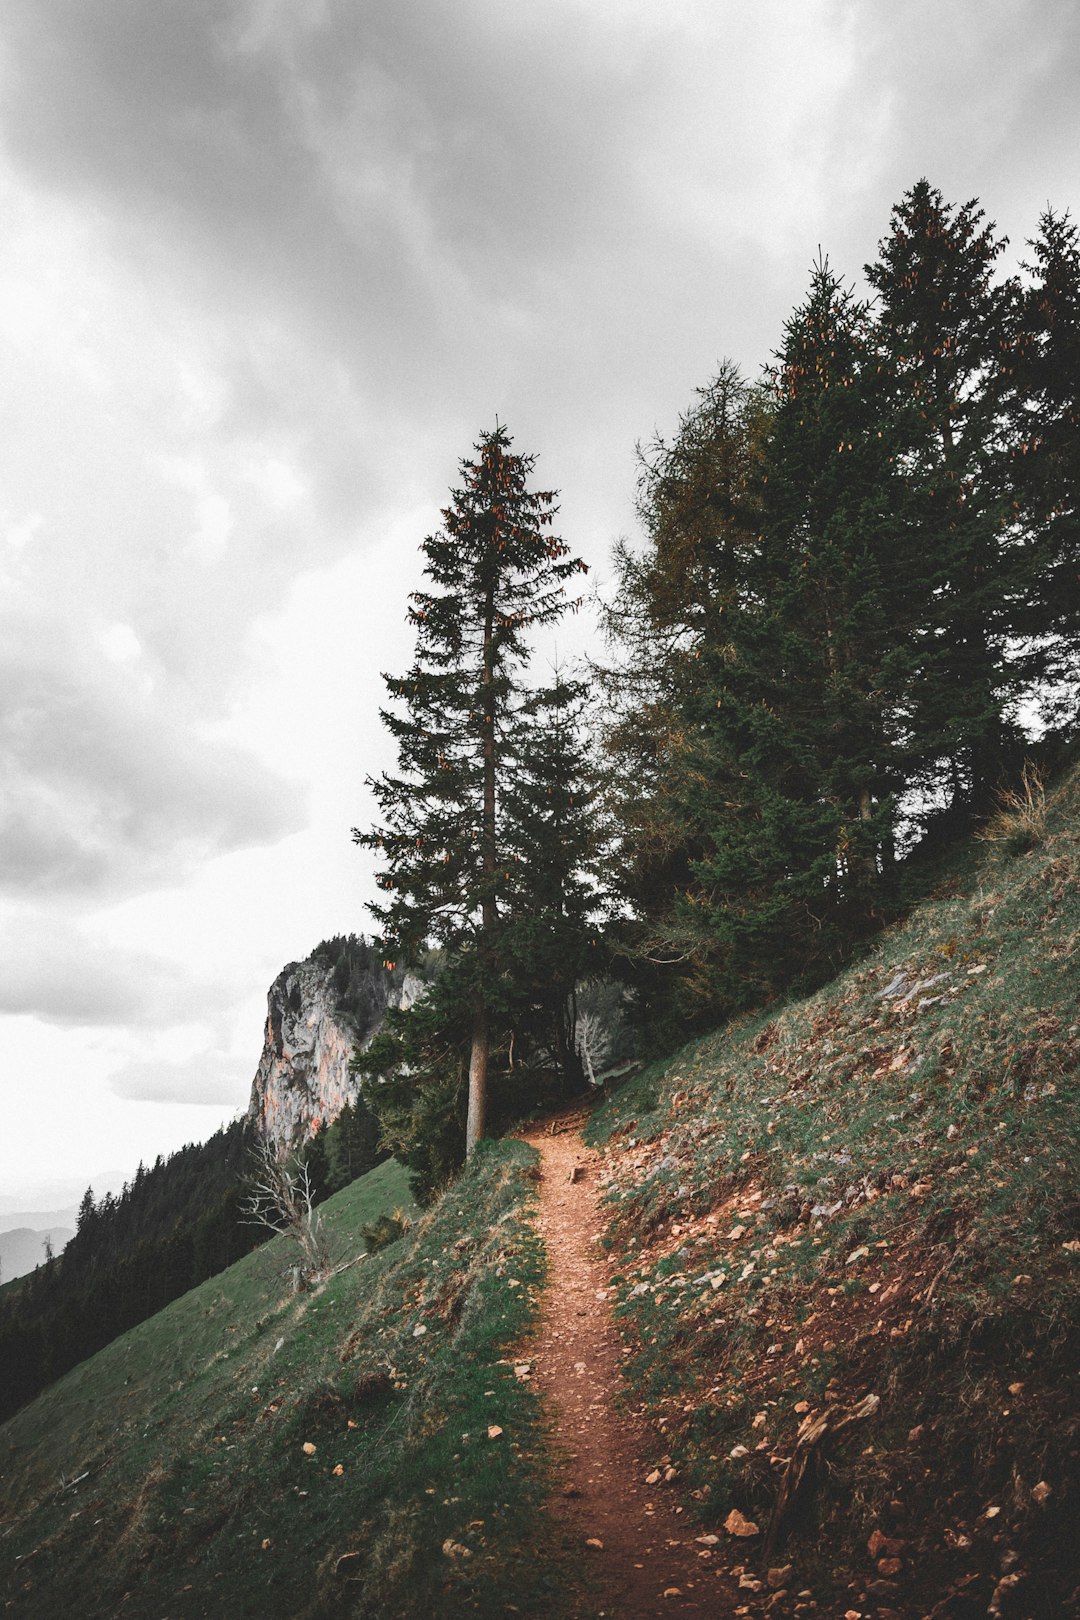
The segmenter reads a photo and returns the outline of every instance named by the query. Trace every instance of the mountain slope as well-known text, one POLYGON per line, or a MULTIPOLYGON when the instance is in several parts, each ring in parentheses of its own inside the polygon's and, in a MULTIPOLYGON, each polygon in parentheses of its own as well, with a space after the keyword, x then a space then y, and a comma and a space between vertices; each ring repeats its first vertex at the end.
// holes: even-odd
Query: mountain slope
MULTIPOLYGON (((588 1130, 604 1155, 611 1287, 626 1345, 630 1395, 657 1436, 646 1483, 675 1492, 718 1591, 737 1588, 739 1614, 894 1620, 1057 1620, 1080 1609, 1076 1533, 1080 1342, 1080 775, 1048 803, 1001 822, 969 865, 856 966, 814 997, 722 1030, 636 1077, 602 1104, 588 1130)), ((0 1429, 2 1592, 13 1615, 293 1617, 595 1613, 580 1595, 580 1545, 565 1545, 540 1509, 551 1480, 546 1429, 528 1380, 528 1337, 545 1262, 532 1223, 533 1150, 510 1140, 487 1145, 424 1220, 382 1255, 359 1260, 362 1224, 403 1195, 400 1168, 387 1163, 323 1205, 347 1265, 316 1295, 288 1296, 282 1245, 273 1243, 117 1341, 0 1429)))
POLYGON ((630 1379, 661 1425, 657 1462, 676 1468, 702 1519, 761 1576, 772 1566, 779 1588, 810 1589, 826 1613, 1055 1616, 1075 1612, 1080 1576, 1076 1537, 1080 1338, 1080 977, 1080 778, 1074 775, 1046 810, 1000 820, 973 877, 950 884, 854 969, 811 999, 699 1042, 626 1086, 594 1119, 590 1138, 606 1147, 611 1250, 619 1264, 619 1313, 632 1350, 630 1379), (734 1541, 721 1527, 734 1508, 759 1529, 734 1541))
POLYGON ((539 1556, 536 1506, 545 1486, 535 1400, 504 1351, 528 1326, 541 1263, 537 1241, 524 1223, 534 1154, 521 1143, 491 1144, 443 1202, 387 1250, 362 1259, 361 1226, 407 1196, 401 1167, 385 1163, 322 1206, 331 1237, 347 1266, 317 1293, 289 1296, 284 1281, 289 1252, 276 1240, 132 1331, 70 1374, 0 1429, 2 1587, 9 1613, 26 1616, 214 1617, 442 1613, 500 1614, 511 1599, 526 1613, 557 1613, 548 1588, 555 1561, 539 1556))

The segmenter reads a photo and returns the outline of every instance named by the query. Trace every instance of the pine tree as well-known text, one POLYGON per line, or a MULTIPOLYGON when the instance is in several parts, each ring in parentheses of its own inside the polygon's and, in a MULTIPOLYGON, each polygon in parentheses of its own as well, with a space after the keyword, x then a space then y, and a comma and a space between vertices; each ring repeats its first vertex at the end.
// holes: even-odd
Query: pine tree
POLYGON ((510 861, 503 944, 513 999, 516 1033, 542 1047, 553 1044, 557 1070, 566 1089, 575 1089, 583 1079, 575 1044, 575 986, 601 971, 601 941, 597 921, 599 888, 598 856, 602 838, 596 782, 583 737, 584 684, 556 672, 552 685, 531 693, 521 707, 512 745, 513 768, 504 797, 505 841, 510 861))
POLYGON ((467 1153, 484 1134, 491 1013, 503 967, 502 900, 509 878, 499 803, 508 764, 508 741, 520 703, 529 629, 555 621, 565 611, 564 582, 585 568, 550 531, 556 509, 554 492, 529 489, 534 457, 513 455, 505 428, 497 426, 476 444, 476 460, 461 463, 461 483, 443 514, 443 529, 423 542, 428 588, 414 594, 408 614, 417 634, 414 664, 404 677, 385 677, 389 693, 404 708, 381 711, 398 748, 398 773, 370 781, 383 822, 374 830, 352 834, 359 845, 379 852, 387 864, 377 880, 388 898, 371 909, 383 928, 379 943, 388 962, 415 963, 433 942, 453 958, 454 982, 469 1006, 470 1034, 467 1153))
POLYGON ((641 511, 652 546, 641 559, 623 552, 615 628, 637 621, 629 671, 648 698, 645 725, 620 717, 611 741, 624 754, 636 744, 644 764, 620 803, 639 952, 670 963, 681 985, 680 1008, 705 1023, 802 976, 818 977, 834 965, 883 911, 893 866, 897 799, 904 786, 917 620, 925 606, 909 577, 905 553, 911 523, 868 311, 823 263, 815 267, 808 297, 788 322, 766 400, 726 368, 680 425, 680 435, 647 462, 641 511))
MULTIPOLYGON (((361 1079, 361 1097, 378 1119, 380 1147, 409 1168, 412 1189, 419 1202, 427 1203, 462 1164, 462 1094, 470 1064, 473 1030, 473 988, 468 957, 457 959, 440 954, 438 969, 423 995, 407 1008, 390 1007, 379 1031, 367 1046, 356 1051, 350 1066, 361 1079)), ((501 981, 489 985, 489 994, 501 990, 501 981)), ((497 1031, 499 1026, 498 1007, 493 1015, 497 1031)))
POLYGON ((327 1185, 330 1192, 339 1190, 377 1165, 386 1154, 380 1151, 378 1122, 361 1097, 346 1104, 332 1124, 322 1132, 327 1159, 327 1185))
POLYGON ((1044 720, 1054 727, 1075 724, 1080 673, 1080 234, 1070 220, 1047 210, 1040 219, 1039 235, 1028 244, 1034 257, 1023 267, 1032 279, 1021 297, 1012 378, 1017 437, 1007 475, 1024 552, 1025 583, 1017 626, 1022 638, 1013 656, 1020 659, 1029 698, 1037 702, 1044 720))
POLYGON ((912 521, 904 561, 926 605, 919 646, 919 679, 913 691, 911 769, 924 793, 962 805, 983 806, 1008 763, 1016 735, 1011 716, 1022 679, 1008 652, 1023 591, 1024 557, 1014 540, 1012 503, 1000 473, 1009 452, 1011 422, 1007 402, 1016 283, 995 280, 995 266, 1006 245, 974 199, 956 208, 922 179, 893 208, 891 229, 865 273, 878 296, 875 313, 882 374, 892 386, 891 425, 912 521))
POLYGON ((707 977, 729 1002, 768 992, 803 973, 815 978, 832 968, 879 914, 892 860, 895 808, 905 736, 905 694, 911 671, 910 627, 912 608, 900 553, 907 523, 883 417, 866 312, 824 262, 814 269, 808 300, 789 319, 773 380, 775 398, 761 457, 757 544, 746 555, 742 588, 727 617, 724 639, 705 652, 701 693, 683 775, 686 813, 704 843, 681 904, 709 941, 715 964, 707 977))
MULTIPOLYGON (((761 392, 748 386, 733 363, 725 362, 681 418, 673 438, 656 437, 639 451, 637 511, 644 534, 644 547, 616 546, 616 592, 605 610, 604 629, 612 655, 594 670, 606 703, 605 743, 611 762, 607 795, 615 842, 609 866, 620 914, 610 930, 636 997, 639 1016, 658 1045, 678 1037, 666 1011, 668 979, 693 973, 710 944, 698 913, 681 902, 692 886, 691 862, 707 848, 684 791, 695 743, 705 659, 724 642, 731 616, 745 595, 749 559, 757 543, 757 466, 768 404, 761 392)), ((678 1028, 684 1028, 686 1008, 679 1008, 678 1028)))

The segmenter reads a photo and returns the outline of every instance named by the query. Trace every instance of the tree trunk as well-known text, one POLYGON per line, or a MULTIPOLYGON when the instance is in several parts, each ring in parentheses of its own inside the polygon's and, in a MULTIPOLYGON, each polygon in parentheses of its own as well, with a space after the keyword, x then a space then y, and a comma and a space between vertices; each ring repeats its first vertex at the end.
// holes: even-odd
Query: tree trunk
POLYGON ((495 705, 494 586, 488 589, 485 611, 481 700, 483 705, 482 722, 483 797, 482 820, 482 861, 484 880, 482 907, 482 927, 488 943, 496 921, 494 888, 497 865, 496 820, 496 746, 495 705))
MULTIPOLYGON (((877 862, 878 846, 869 844, 865 837, 859 843, 857 859, 859 885, 865 891, 872 891, 878 886, 878 866, 877 862)), ((865 787, 860 789, 858 819, 862 828, 872 821, 874 813, 873 797, 869 788, 865 787)))
POLYGON ((475 1003, 469 1076, 468 1109, 466 1131, 466 1157, 470 1156, 476 1144, 484 1136, 489 1042, 487 1011, 482 999, 475 1003))
MULTIPOLYGON (((494 971, 491 960, 493 937, 497 920, 494 890, 497 861, 496 828, 496 791, 494 601, 494 586, 489 586, 485 606, 481 699, 483 705, 482 720, 483 802, 482 815, 482 866, 484 878, 480 948, 481 963, 486 971, 494 971)), ((468 1106, 466 1133, 466 1157, 470 1156, 476 1144, 484 1136, 489 1045, 489 1032, 486 1002, 481 989, 475 1002, 470 1060, 468 1106)))

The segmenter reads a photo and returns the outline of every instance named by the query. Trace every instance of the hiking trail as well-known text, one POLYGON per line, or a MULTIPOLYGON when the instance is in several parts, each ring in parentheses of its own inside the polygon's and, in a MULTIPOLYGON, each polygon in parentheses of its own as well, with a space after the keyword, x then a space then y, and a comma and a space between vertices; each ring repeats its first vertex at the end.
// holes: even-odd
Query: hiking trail
POLYGON ((731 1614, 738 1602, 711 1548, 696 1541, 700 1528, 678 1502, 671 1484, 663 1482, 664 1441, 620 1397, 624 1387, 620 1367, 624 1351, 612 1318, 609 1278, 615 1263, 607 1258, 599 1241, 605 1223, 599 1206, 600 1155, 585 1145, 579 1131, 588 1111, 578 1109, 535 1124, 522 1134, 541 1154, 538 1227, 547 1250, 549 1276, 532 1351, 536 1383, 548 1406, 562 1482, 550 1510, 570 1545, 580 1545, 582 1562, 601 1594, 596 1612, 617 1620, 648 1620, 654 1616, 692 1616, 707 1620, 731 1614), (645 1478, 659 1467, 662 1481, 649 1485, 645 1478))

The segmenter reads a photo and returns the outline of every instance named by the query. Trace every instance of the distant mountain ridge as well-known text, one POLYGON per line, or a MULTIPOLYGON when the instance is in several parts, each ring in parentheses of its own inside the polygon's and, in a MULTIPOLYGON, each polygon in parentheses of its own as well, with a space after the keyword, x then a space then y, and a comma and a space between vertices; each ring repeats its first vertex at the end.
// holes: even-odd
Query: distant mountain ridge
POLYGON ((27 1228, 43 1231, 58 1227, 66 1227, 74 1231, 76 1224, 78 1209, 78 1204, 74 1203, 62 1208, 36 1209, 23 1208, 14 1210, 9 1213, 0 1213, 0 1234, 8 1233, 20 1228, 27 1228))
POLYGON ((75 1213, 88 1184, 92 1186, 97 1197, 110 1193, 118 1196, 125 1182, 130 1180, 130 1171, 98 1169, 94 1174, 53 1178, 19 1184, 16 1191, 0 1191, 0 1231, 10 1229, 12 1224, 42 1224, 47 1215, 61 1215, 70 1210, 75 1213))
POLYGON ((73 1223, 66 1226, 52 1225, 44 1227, 17 1226, 0 1233, 0 1282, 6 1282, 25 1275, 46 1261, 49 1252, 57 1256, 74 1235, 75 1228, 73 1223))

